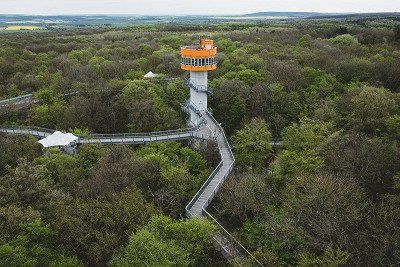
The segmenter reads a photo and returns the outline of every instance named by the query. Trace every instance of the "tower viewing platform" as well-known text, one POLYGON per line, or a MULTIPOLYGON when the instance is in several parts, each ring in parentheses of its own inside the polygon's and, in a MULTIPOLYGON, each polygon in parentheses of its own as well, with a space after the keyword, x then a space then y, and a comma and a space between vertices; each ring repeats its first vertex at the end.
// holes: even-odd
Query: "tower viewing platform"
POLYGON ((205 39, 201 39, 199 45, 181 47, 181 69, 188 71, 208 71, 215 70, 217 67, 215 58, 217 54, 217 47, 214 47, 214 43, 213 40, 205 39))
POLYGON ((200 118, 198 112, 207 111, 207 94, 211 94, 211 90, 208 87, 208 71, 215 70, 217 67, 216 57, 217 53, 217 47, 214 46, 214 41, 209 39, 201 39, 198 45, 188 46, 181 47, 181 69, 191 72, 187 84, 190 89, 190 98, 187 103, 188 107, 193 107, 190 111, 190 117, 189 124, 195 127, 198 123, 200 118))

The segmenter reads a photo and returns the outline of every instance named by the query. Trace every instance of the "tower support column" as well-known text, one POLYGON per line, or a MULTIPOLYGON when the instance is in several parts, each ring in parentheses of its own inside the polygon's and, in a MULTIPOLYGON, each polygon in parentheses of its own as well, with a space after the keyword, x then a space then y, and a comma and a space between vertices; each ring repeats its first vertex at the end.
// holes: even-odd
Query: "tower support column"
MULTIPOLYGON (((207 110, 207 85, 208 87, 207 71, 190 71, 190 75, 189 82, 191 83, 190 94, 190 104, 197 110, 201 112, 207 110)), ((191 110, 190 115, 190 124, 195 125, 199 117, 195 111, 191 110)))

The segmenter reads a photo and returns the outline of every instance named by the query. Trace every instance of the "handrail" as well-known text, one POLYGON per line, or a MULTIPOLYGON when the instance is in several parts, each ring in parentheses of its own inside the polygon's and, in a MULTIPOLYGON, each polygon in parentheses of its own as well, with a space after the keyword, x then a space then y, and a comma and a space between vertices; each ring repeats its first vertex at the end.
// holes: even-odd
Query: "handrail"
POLYGON ((54 133, 56 130, 39 127, 33 126, 14 126, 0 125, 0 130, 19 130, 34 131, 38 131, 46 133, 54 133))
POLYGON ((194 83, 190 80, 190 78, 185 81, 185 83, 186 85, 193 89, 197 92, 205 92, 209 94, 211 94, 213 93, 213 89, 212 89, 207 86, 202 85, 198 85, 194 83))
MULTIPOLYGON (((221 159, 219 163, 185 208, 186 214, 189 218, 195 215, 191 211, 194 205, 199 199, 211 182, 222 168, 229 164, 228 168, 224 172, 222 178, 212 190, 211 194, 207 196, 207 200, 203 204, 201 208, 201 214, 209 219, 219 227, 222 237, 233 243, 239 250, 235 253, 230 254, 230 257, 235 257, 239 255, 237 254, 250 256, 259 266, 264 266, 248 251, 213 217, 205 210, 219 191, 221 187, 233 170, 235 158, 224 131, 221 125, 216 120, 207 109, 204 113, 215 125, 222 136, 223 145, 228 149, 229 159, 224 159, 222 151, 223 148, 221 143, 217 142, 221 159)), ((190 134, 192 136, 206 124, 207 122, 202 113, 194 104, 187 102, 187 107, 197 113, 201 120, 195 127, 165 131, 142 133, 103 134, 93 134, 86 137, 80 137, 80 140, 106 139, 116 139, 120 138, 122 143, 128 143, 121 138, 148 138, 156 137, 156 139, 151 141, 157 141, 157 137, 170 135, 172 140, 173 139, 171 135, 190 134)), ((0 126, 0 131, 7 132, 11 131, 14 133, 20 134, 24 131, 37 136, 46 136, 56 131, 54 130, 32 126, 0 126)), ((31 94, 11 99, 0 101, 0 107, 2 102, 3 103, 17 102, 23 99, 32 99, 34 95, 31 94)), ((223 250, 225 247, 221 240, 215 237, 214 239, 219 243, 223 250)), ((71 92, 64 95, 70 95, 78 92, 71 92)), ((188 86, 193 85, 189 80, 188 86)), ((226 253, 230 253, 227 249, 226 253)))
MULTIPOLYGON (((7 99, 1 100, 0 101, 0 107, 4 107, 9 106, 15 104, 19 104, 22 102, 23 104, 28 103, 35 103, 40 101, 39 99, 35 98, 34 94, 30 93, 32 94, 28 94, 15 97, 7 99)), ((85 90, 71 90, 61 94, 64 96, 69 96, 81 93, 100 92, 112 92, 116 90, 106 89, 95 89, 91 90, 87 89, 85 90)))
MULTIPOLYGON (((205 189, 214 178, 216 174, 221 168, 223 165, 223 161, 220 161, 216 168, 214 170, 202 186, 197 192, 195 195, 187 205, 185 208, 186 212, 192 215, 192 214, 190 211, 194 204, 198 199, 205 189)), ((193 216, 189 216, 187 217, 191 217, 193 216)))
POLYGON ((126 138, 133 137, 141 137, 158 136, 175 134, 184 133, 188 133, 197 130, 197 127, 194 127, 190 128, 184 128, 175 130, 163 131, 154 132, 136 133, 128 133, 108 134, 91 134, 84 138, 100 138, 104 137, 108 138, 113 137, 128 137, 126 138))
MULTIPOLYGON (((213 189, 211 195, 208 196, 206 201, 203 205, 201 211, 202 215, 206 217, 216 224, 220 231, 220 235, 224 238, 233 243, 236 249, 236 253, 232 251, 229 251, 219 238, 214 238, 221 247, 223 253, 229 253, 229 257, 233 258, 239 255, 237 254, 249 256, 253 261, 254 259, 254 263, 260 266, 263 266, 249 251, 226 230, 213 216, 206 211, 206 209, 211 202, 219 191, 223 184, 226 180, 233 170, 235 159, 231 148, 227 139, 224 131, 222 127, 211 114, 208 110, 204 113, 211 119, 222 135, 222 140, 227 149, 229 154, 230 160, 226 159, 224 160, 229 162, 229 167, 223 175, 222 179, 218 183, 213 189)), ((202 186, 188 204, 185 208, 186 215, 189 217, 193 217, 195 214, 191 213, 191 209, 198 200, 212 180, 214 179, 216 175, 226 163, 224 161, 221 144, 217 142, 221 158, 220 162, 202 186)))
MULTIPOLYGON (((226 238, 228 239, 235 244, 238 249, 239 247, 242 252, 241 254, 245 254, 249 256, 252 260, 260 266, 263 266, 263 264, 256 259, 238 240, 234 238, 234 236, 229 233, 213 216, 204 209, 202 211, 204 216, 211 220, 214 223, 219 227, 222 232, 222 235, 226 238)), ((222 245, 217 239, 216 241, 221 245, 219 246, 223 247, 223 243, 222 245)), ((233 257, 234 256, 233 253, 229 256, 233 257)))
POLYGON ((220 130, 220 131, 223 135, 223 139, 228 148, 228 151, 233 160, 233 164, 232 162, 233 165, 235 161, 235 158, 230 145, 229 146, 229 142, 228 142, 224 131, 221 125, 216 120, 208 110, 206 110, 206 113, 209 117, 217 126, 220 130))
POLYGON ((11 105, 22 101, 23 100, 32 100, 33 98, 33 94, 27 94, 25 95, 24 95, 7 99, 1 100, 0 101, 0 107, 5 106, 11 105))

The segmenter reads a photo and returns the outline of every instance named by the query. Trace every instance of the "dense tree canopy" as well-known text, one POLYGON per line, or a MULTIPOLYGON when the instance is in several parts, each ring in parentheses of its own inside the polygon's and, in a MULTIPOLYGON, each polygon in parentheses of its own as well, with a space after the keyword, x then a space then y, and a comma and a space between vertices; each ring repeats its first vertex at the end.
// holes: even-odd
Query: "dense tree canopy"
MULTIPOLYGON (((213 38, 218 46, 218 70, 209 73, 209 83, 214 92, 209 98, 211 111, 224 128, 236 156, 235 175, 225 183, 210 210, 264 266, 394 266, 400 262, 400 209, 400 173, 399 156, 400 126, 400 28, 395 20, 316 20, 227 23, 145 25, 121 28, 89 28, 0 35, 0 100, 33 92, 38 102, 23 108, 0 108, 0 124, 27 125, 51 128, 81 134, 161 131, 184 127, 187 119, 180 109, 189 94, 184 82, 188 75, 179 68, 179 46, 197 42, 201 35, 213 38), (143 79, 144 74, 150 71, 157 73, 158 79, 143 79), (271 146, 271 139, 280 139, 278 146, 271 146)), ((0 266, 105 266, 207 266, 226 265, 210 242, 215 229, 209 222, 201 220, 183 220, 184 208, 220 160, 215 141, 187 143, 168 142, 136 146, 109 146, 81 145, 76 155, 65 155, 54 149, 44 152, 33 137, 0 135, 0 266)))

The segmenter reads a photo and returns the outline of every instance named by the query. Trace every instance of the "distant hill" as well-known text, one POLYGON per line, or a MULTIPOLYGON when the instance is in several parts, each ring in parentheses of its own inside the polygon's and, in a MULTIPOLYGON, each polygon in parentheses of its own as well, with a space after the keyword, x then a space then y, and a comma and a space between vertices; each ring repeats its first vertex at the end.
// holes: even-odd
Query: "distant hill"
POLYGON ((328 19, 353 19, 382 18, 393 19, 398 20, 400 17, 400 13, 398 12, 384 12, 382 13, 359 13, 339 14, 321 14, 316 16, 312 16, 311 18, 328 19))
POLYGON ((244 16, 249 17, 279 17, 298 18, 312 17, 321 16, 326 16, 331 14, 312 12, 255 12, 257 13, 252 13, 244 15, 244 16))
POLYGON ((373 13, 329 13, 307 12, 258 12, 254 13, 242 15, 242 17, 253 18, 257 18, 264 17, 273 19, 274 18, 278 18, 297 19, 295 18, 304 19, 363 19, 375 19, 382 18, 391 19, 399 21, 400 17, 400 13, 393 12, 373 13))

